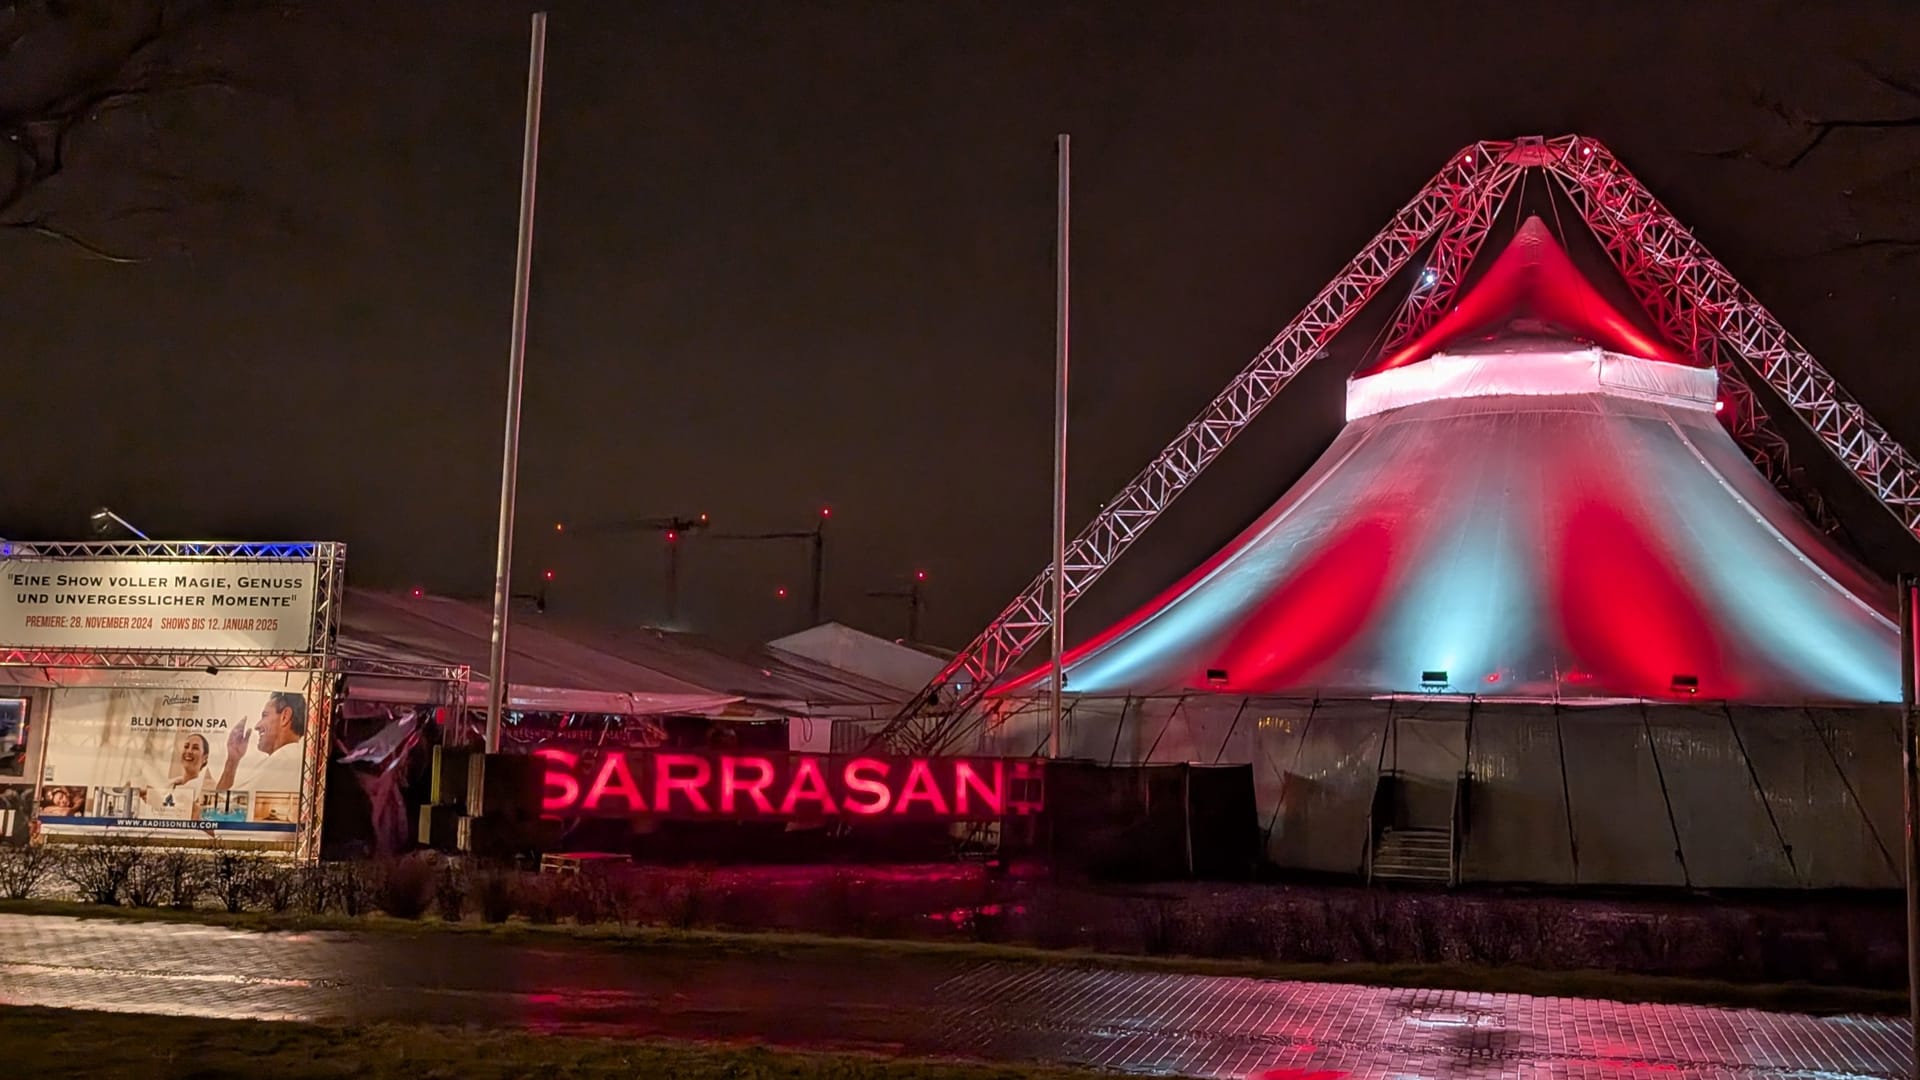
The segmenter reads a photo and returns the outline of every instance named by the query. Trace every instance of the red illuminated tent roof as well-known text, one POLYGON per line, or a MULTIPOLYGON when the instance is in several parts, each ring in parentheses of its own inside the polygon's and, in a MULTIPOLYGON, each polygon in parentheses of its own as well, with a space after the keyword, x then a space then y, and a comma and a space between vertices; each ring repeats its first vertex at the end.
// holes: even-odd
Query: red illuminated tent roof
POLYGON ((1442 320, 1359 376, 1395 368, 1427 357, 1461 341, 1489 337, 1517 320, 1541 321, 1564 335, 1593 342, 1609 351, 1682 365, 1692 362, 1644 331, 1599 295, 1575 266, 1538 216, 1529 218, 1483 276, 1442 320))
MULTIPOLYGON (((1899 628, 1888 609, 1891 592, 1804 519, 1754 467, 1718 419, 1714 370, 1686 363, 1596 294, 1538 219, 1530 221, 1438 326, 1348 384, 1348 424, 1314 466, 1242 535, 1154 601, 1065 656, 1066 689, 1076 694, 1122 696, 1210 690, 1233 694, 1340 696, 1444 690, 1487 697, 1575 700, 1700 698, 1772 703, 1896 701, 1900 695, 1899 628)), ((1043 687, 1043 667, 994 692, 1014 696, 1043 687)))

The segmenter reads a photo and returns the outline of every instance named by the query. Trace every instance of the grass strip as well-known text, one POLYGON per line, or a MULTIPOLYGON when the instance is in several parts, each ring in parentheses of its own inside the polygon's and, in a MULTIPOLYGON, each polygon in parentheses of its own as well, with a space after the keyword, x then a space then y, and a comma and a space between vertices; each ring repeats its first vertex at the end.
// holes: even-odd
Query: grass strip
POLYGON ((4 1045, 7 1075, 43 1079, 59 1077, 273 1077, 277 1080, 345 1077, 444 1080, 538 1077, 544 1080, 641 1077, 681 1080, 1084 1080, 1111 1074, 1051 1067, 1005 1065, 652 1040, 572 1037, 410 1024, 331 1024, 161 1016, 58 1009, 0 1007, 0 1047, 4 1045))
POLYGON ((1904 1015, 1908 1008, 1904 991, 1797 983, 1755 983, 1585 970, 1562 971, 1440 963, 1290 963, 1177 956, 1144 956, 978 942, 953 942, 595 924, 533 924, 517 918, 506 923, 448 922, 432 917, 408 921, 384 916, 310 915, 114 907, 55 900, 0 901, 0 913, 213 925, 253 931, 301 931, 328 930, 416 935, 463 935, 500 941, 648 950, 690 950, 743 957, 796 960, 815 958, 927 960, 964 963, 986 961, 1413 988, 1429 988, 1645 1003, 1695 1004, 1826 1015, 1854 1013, 1904 1015))

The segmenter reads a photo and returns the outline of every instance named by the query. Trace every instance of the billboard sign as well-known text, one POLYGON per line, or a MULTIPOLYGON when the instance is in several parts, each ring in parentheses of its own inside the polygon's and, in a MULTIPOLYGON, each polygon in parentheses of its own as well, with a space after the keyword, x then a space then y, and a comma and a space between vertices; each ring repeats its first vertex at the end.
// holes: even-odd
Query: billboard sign
POLYGON ((0 645, 47 648, 106 649, 167 649, 242 652, 301 653, 311 649, 318 565, 314 560, 145 559, 135 558, 43 558, 27 556, 0 559, 0 645))
POLYGON ((1040 812, 1044 799, 1042 762, 1026 759, 809 754, 786 752, 731 752, 626 750, 586 753, 571 747, 548 746, 535 751, 544 761, 542 809, 548 817, 643 817, 716 820, 843 819, 938 821, 992 820, 1040 812))
POLYGON ((186 845, 239 844, 292 851, 297 840, 308 730, 307 701, 300 690, 63 688, 52 692, 47 719, 36 803, 37 828, 44 838, 105 837, 186 845))

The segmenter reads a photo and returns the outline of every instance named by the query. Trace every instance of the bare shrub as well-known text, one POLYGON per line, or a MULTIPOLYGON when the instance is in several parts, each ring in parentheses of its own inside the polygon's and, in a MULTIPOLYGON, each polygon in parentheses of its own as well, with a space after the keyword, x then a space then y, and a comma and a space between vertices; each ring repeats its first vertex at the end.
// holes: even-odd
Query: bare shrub
POLYGON ((335 876, 328 865, 315 862, 299 866, 294 873, 296 894, 295 901, 302 912, 313 915, 325 914, 335 903, 335 876))
POLYGON ((63 874, 86 901, 106 905, 119 905, 129 880, 145 859, 145 851, 136 847, 103 842, 74 845, 63 860, 63 874))
POLYGON ((433 901, 437 876, 433 865, 427 858, 408 856, 389 861, 379 868, 376 902, 380 910, 393 917, 416 921, 427 912, 433 901))
POLYGON ((444 921, 456 922, 464 918, 469 896, 473 889, 473 881, 464 866, 450 860, 442 865, 435 880, 433 901, 436 911, 444 921))
POLYGON ((678 929, 691 929, 701 924, 707 913, 711 882, 710 875, 704 870, 696 870, 664 879, 664 886, 660 891, 660 913, 666 925, 678 929))
POLYGON ((483 921, 493 924, 505 923, 512 915, 517 905, 516 875, 511 872, 496 868, 489 868, 475 875, 472 890, 477 908, 483 921))
POLYGON ((258 903, 273 914, 285 914, 294 907, 305 885, 304 866, 276 863, 262 865, 255 881, 255 892, 258 903))
POLYGON ((131 866, 123 886, 123 899, 128 906, 143 908, 158 907, 167 897, 168 885, 160 860, 167 852, 145 854, 131 866))
POLYGON ((641 909, 638 895, 627 876, 612 870, 595 868, 560 878, 568 910, 577 923, 589 925, 610 921, 626 924, 637 919, 641 909))
POLYGON ((1476 905, 1464 913, 1454 926, 1461 949, 1472 962, 1485 965, 1506 965, 1524 962, 1533 939, 1527 932, 1526 922, 1513 907, 1502 904, 1476 905))
POLYGON ((1457 924, 1461 908, 1456 905, 1444 902, 1429 903, 1413 902, 1402 907, 1400 916, 1407 927, 1405 932, 1411 943, 1412 951, 1410 958, 1429 963, 1443 961, 1458 938, 1457 924))
POLYGON ((871 930, 873 923, 872 905, 865 884, 851 871, 843 868, 836 870, 828 879, 821 894, 827 933, 863 936, 871 930))
POLYGON ((1174 898, 1161 895, 1149 895, 1131 898, 1127 906, 1138 934, 1142 949, 1147 955, 1162 956, 1173 953, 1179 932, 1177 903, 1174 898))
POLYGON ((1258 909, 1249 905, 1238 908, 1222 918, 1204 921, 1203 925, 1211 929, 1204 955, 1225 958, 1278 959, 1283 947, 1284 935, 1277 912, 1258 909))
POLYGON ((207 865, 207 891, 219 901, 223 909, 229 913, 242 912, 258 893, 258 883, 264 869, 263 859, 258 853, 223 848, 214 852, 207 865))
POLYGON ((197 853, 178 850, 155 852, 151 857, 153 869, 161 884, 160 903, 177 910, 187 910, 195 907, 205 891, 206 859, 197 853))
POLYGON ((342 913, 350 917, 357 917, 369 913, 376 906, 380 885, 378 869, 370 864, 356 861, 329 864, 328 877, 332 898, 338 905, 342 913))
POLYGON ((1124 950, 1129 945, 1110 940, 1114 920, 1106 916, 1106 909, 1074 891, 1043 885, 1029 901, 1028 938, 1040 947, 1055 948, 1095 947, 1113 951, 1124 950))
POLYGON ((539 925, 556 924, 566 913, 566 897, 561 883, 555 875, 541 874, 519 875, 515 888, 516 905, 529 922, 539 925))
POLYGON ((1531 905, 1515 922, 1529 931, 1529 947, 1517 958, 1519 963, 1542 968, 1558 968, 1578 965, 1568 963, 1568 958, 1577 951, 1578 943, 1573 930, 1573 917, 1568 906, 1558 903, 1550 903, 1531 905))
POLYGON ((1369 962, 1379 962, 1389 957, 1390 947, 1385 934, 1391 909, 1390 899, 1381 892, 1371 890, 1358 894, 1348 894, 1333 903, 1342 942, 1347 948, 1347 954, 1369 962))
POLYGON ((60 856, 54 848, 41 844, 0 846, 0 896, 12 900, 24 900, 32 898, 59 870, 60 856))
POLYGON ((1284 932, 1283 959, 1326 963, 1343 959, 1335 929, 1338 924, 1331 901, 1324 897, 1296 905, 1289 914, 1284 932))

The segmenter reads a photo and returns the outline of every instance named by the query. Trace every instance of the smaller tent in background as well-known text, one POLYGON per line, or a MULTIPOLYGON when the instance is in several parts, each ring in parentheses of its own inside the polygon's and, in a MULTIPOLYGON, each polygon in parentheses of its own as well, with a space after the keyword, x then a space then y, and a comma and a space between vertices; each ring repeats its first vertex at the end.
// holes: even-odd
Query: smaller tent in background
POLYGON ((769 642, 770 649, 804 658, 913 694, 929 684, 945 666, 946 659, 930 651, 890 640, 834 622, 825 623, 769 642))

